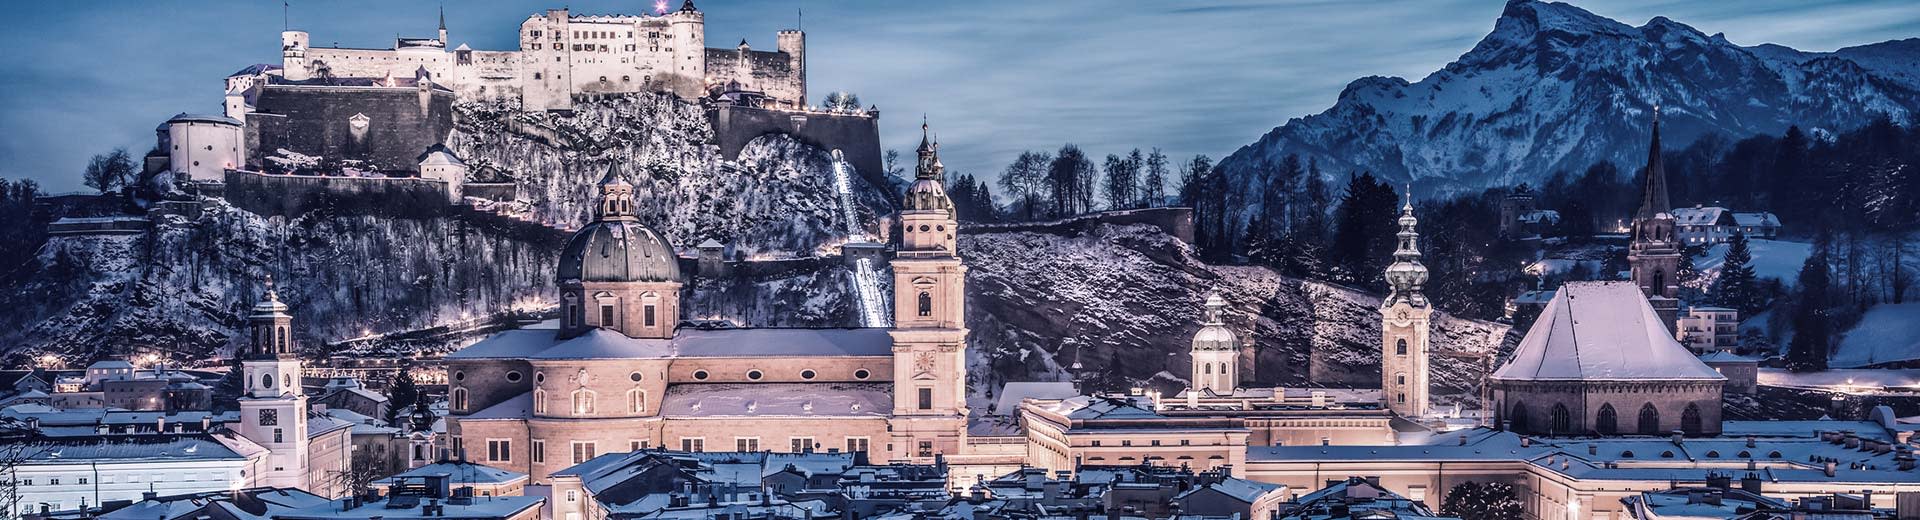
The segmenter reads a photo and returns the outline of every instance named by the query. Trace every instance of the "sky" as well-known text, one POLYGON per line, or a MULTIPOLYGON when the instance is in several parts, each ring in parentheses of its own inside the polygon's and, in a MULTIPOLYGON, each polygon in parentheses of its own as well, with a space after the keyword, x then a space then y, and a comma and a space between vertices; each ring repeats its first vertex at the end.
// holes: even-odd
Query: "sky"
MULTIPOLYGON (((848 91, 882 110, 882 145, 911 155, 923 113, 942 142, 942 160, 951 170, 994 176, 1022 150, 1051 150, 1071 141, 1095 157, 1157 147, 1177 160, 1201 153, 1219 159, 1283 122, 1327 109, 1347 82, 1372 74, 1417 80, 1459 56, 1490 31, 1504 4, 1497 0, 1349 1, 1345 0, 1141 2, 1137 1, 825 1, 791 2, 703 0, 709 42, 730 43, 744 37, 754 48, 773 49, 775 31, 799 25, 808 33, 809 90, 815 104, 829 92, 848 91)), ((0 178, 34 178, 50 193, 83 191, 78 175, 91 155, 121 146, 139 155, 154 146, 154 126, 178 112, 219 113, 223 77, 252 63, 277 62, 282 3, 258 0, 103 0, 80 2, 15 2, 0 7, 9 22, 0 37, 0 178)), ((1573 2, 1586 9, 1636 26, 1661 15, 1744 45, 1776 43, 1814 52, 1920 35, 1920 3, 1909 0, 1622 0, 1573 2)), ((451 42, 479 49, 511 49, 519 21, 546 8, 567 6, 577 13, 636 13, 651 9, 653 1, 546 1, 467 0, 436 2, 294 0, 283 15, 294 27, 309 31, 314 45, 389 47, 394 36, 433 36, 436 10, 444 4, 451 42)))

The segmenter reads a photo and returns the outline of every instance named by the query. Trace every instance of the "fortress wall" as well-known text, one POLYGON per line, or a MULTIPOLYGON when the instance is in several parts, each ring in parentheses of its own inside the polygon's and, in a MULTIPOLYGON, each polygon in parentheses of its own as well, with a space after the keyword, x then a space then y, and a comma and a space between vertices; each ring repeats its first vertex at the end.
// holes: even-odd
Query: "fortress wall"
POLYGON ((327 48, 308 47, 307 61, 314 66, 324 63, 334 77, 380 78, 390 74, 397 78, 412 78, 417 69, 425 67, 437 78, 446 76, 450 69, 451 55, 438 49, 428 50, 407 50, 327 48))
POLYGON ((325 211, 338 214, 365 214, 407 218, 429 218, 447 215, 456 207, 447 204, 446 186, 442 181, 416 178, 277 175, 228 169, 225 173, 225 197, 234 206, 262 216, 298 217, 312 211, 325 211))
POLYGON ((443 140, 452 130, 454 93, 436 90, 430 92, 424 105, 419 90, 413 87, 274 86, 263 88, 256 103, 256 112, 248 113, 246 130, 247 170, 273 170, 278 168, 265 160, 284 148, 302 154, 337 160, 364 161, 362 168, 380 171, 414 171, 417 167, 416 157, 430 146, 443 140), (364 129, 354 129, 350 120, 363 113, 369 121, 364 129))
POLYGON ((780 133, 791 135, 801 142, 828 150, 839 149, 847 161, 869 182, 877 186, 887 186, 882 161, 882 152, 878 138, 878 118, 861 115, 844 115, 795 112, 736 106, 721 106, 707 109, 709 120, 713 127, 716 142, 724 158, 736 160, 743 147, 754 139, 767 134, 780 133))
POLYGON ((1079 234, 1096 225, 1105 224, 1123 225, 1132 224, 1146 224, 1154 226, 1166 233, 1188 243, 1193 243, 1194 231, 1192 220, 1192 209, 1185 207, 1167 207, 1103 212, 1050 221, 1001 224, 964 224, 959 231, 963 234, 970 234, 1023 231, 1065 235, 1079 234))

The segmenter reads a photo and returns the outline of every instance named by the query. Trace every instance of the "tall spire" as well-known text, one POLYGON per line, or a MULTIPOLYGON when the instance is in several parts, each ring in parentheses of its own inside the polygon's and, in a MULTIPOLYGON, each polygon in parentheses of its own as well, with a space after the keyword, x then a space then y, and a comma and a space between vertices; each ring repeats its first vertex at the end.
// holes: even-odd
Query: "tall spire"
POLYGON ((446 30, 446 25, 444 15, 444 7, 443 5, 439 7, 439 20, 438 29, 442 31, 446 30))
POLYGON ((1396 302, 1404 300, 1414 307, 1424 307, 1427 303, 1422 290, 1428 278, 1428 271, 1420 261, 1421 256, 1417 245, 1418 235, 1417 228, 1418 220, 1414 215, 1414 209, 1412 205, 1411 189, 1409 184, 1407 198, 1397 222, 1401 230, 1396 234, 1397 245, 1393 255, 1395 261, 1386 269, 1385 276, 1390 285, 1391 293, 1382 306, 1391 306, 1396 302))
POLYGON ((923 114, 923 122, 922 126, 923 138, 918 150, 919 160, 916 175, 916 179, 939 180, 942 167, 939 162, 937 153, 938 145, 931 139, 929 127, 923 114))
POLYGON ((1659 117, 1660 109, 1656 104, 1653 108, 1653 122, 1647 163, 1645 169, 1645 181, 1642 202, 1636 214, 1635 219, 1649 219, 1659 214, 1671 212, 1672 207, 1668 194, 1660 141, 1659 117))

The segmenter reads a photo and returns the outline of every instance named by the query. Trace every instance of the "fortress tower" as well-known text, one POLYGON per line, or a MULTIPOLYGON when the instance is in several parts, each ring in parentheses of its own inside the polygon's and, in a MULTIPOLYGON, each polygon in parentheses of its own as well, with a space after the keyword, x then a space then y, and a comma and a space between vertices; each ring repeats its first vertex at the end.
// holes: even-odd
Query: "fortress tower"
POLYGON ((1633 219, 1628 255, 1632 280, 1646 296, 1663 326, 1671 332, 1678 316, 1678 272, 1681 250, 1675 235, 1675 223, 1672 216, 1661 152, 1659 128, 1659 109, 1655 106, 1642 201, 1633 219))
POLYGON ((1384 273, 1391 290, 1380 310, 1382 317, 1382 396, 1389 409, 1403 416, 1415 417, 1427 414, 1429 401, 1429 337, 1432 308, 1423 291, 1429 272, 1421 263, 1417 243, 1416 218, 1409 197, 1398 220, 1397 247, 1394 253, 1395 262, 1384 273))
POLYGON ((248 319, 250 335, 248 343, 240 348, 245 393, 239 398, 240 418, 240 434, 270 450, 267 467, 260 469, 259 485, 309 489, 307 417, 307 397, 300 386, 301 362, 291 332, 291 317, 285 304, 280 301, 269 277, 263 301, 255 305, 248 319))
POLYGON ((307 62, 307 52, 309 44, 309 36, 307 32, 295 30, 282 31, 282 52, 283 56, 282 73, 285 79, 293 81, 303 81, 310 79, 309 68, 307 62))
POLYGON ((892 266, 895 276, 895 328, 890 332, 893 340, 894 400, 893 436, 896 460, 930 461, 934 454, 957 454, 964 445, 966 425, 966 328, 964 312, 965 267, 956 253, 957 222, 941 181, 944 168, 937 155, 937 147, 928 140, 924 123, 915 182, 907 189, 901 213, 901 246, 892 266))
POLYGON ((1240 373, 1239 341, 1236 335, 1224 325, 1227 302, 1217 294, 1210 294, 1205 301, 1204 325, 1193 337, 1191 351, 1192 366, 1189 393, 1210 392, 1217 395, 1230 395, 1236 391, 1240 373))

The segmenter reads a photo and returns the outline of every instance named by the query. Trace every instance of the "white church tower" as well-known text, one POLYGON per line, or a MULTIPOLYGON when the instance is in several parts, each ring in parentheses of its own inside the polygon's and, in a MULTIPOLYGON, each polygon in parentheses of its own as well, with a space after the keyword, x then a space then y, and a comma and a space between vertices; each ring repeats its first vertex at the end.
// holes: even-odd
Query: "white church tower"
POLYGON ((956 252, 957 223, 952 204, 942 186, 943 168, 934 145, 927 138, 924 122, 915 182, 906 190, 901 213, 901 245, 892 266, 895 278, 894 327, 892 331, 894 406, 892 423, 894 460, 931 461, 934 454, 957 455, 964 444, 967 412, 966 327, 964 316, 965 267, 956 252))
POLYGON ((1432 308, 1422 289, 1428 278, 1428 271, 1420 262, 1420 254, 1417 248, 1417 220, 1414 216, 1410 193, 1398 221, 1397 246, 1393 262, 1384 273, 1392 291, 1382 304, 1382 397, 1389 409, 1403 416, 1421 416, 1427 414, 1429 401, 1429 330, 1432 308))
POLYGON ((1189 396, 1210 391, 1217 395, 1228 395, 1235 392, 1239 381, 1240 363, 1238 338, 1224 323, 1227 302, 1217 294, 1210 294, 1205 302, 1204 325, 1193 337, 1191 350, 1192 370, 1189 396))
POLYGON ((251 335, 247 344, 240 349, 245 392, 239 400, 240 414, 240 434, 270 450, 266 466, 261 471, 258 485, 308 489, 308 473, 307 398, 300 387, 301 365, 291 334, 291 316, 287 313, 288 307, 279 300, 269 277, 264 301, 255 305, 248 319, 251 335))

